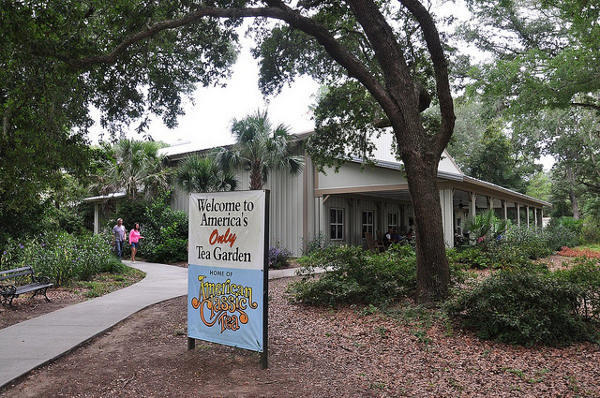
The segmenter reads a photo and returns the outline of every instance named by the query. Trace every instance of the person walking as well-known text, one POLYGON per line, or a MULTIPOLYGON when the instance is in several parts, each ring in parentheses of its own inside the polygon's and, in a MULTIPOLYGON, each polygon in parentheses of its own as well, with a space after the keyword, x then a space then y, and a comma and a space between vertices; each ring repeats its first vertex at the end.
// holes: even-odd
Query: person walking
POLYGON ((139 247, 139 243, 140 239, 144 239, 144 238, 140 233, 140 226, 137 222, 130 232, 129 237, 129 242, 131 246, 131 259, 132 263, 135 263, 135 257, 137 253, 139 247))
POLYGON ((117 218, 117 224, 113 228, 113 246, 115 246, 116 254, 118 259, 121 260, 122 255, 124 247, 124 243, 126 240, 126 229, 123 223, 122 218, 117 218))

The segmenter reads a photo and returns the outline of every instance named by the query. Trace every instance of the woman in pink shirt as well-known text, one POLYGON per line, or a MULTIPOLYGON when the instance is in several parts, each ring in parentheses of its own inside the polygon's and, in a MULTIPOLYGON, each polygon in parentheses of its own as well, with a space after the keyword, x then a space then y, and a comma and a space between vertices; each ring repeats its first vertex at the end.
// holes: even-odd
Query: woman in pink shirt
POLYGON ((131 229, 129 237, 129 241, 131 246, 131 257, 132 263, 135 263, 135 256, 137 252, 139 245, 139 240, 144 238, 144 237, 140 235, 140 228, 139 223, 136 223, 134 228, 131 229))

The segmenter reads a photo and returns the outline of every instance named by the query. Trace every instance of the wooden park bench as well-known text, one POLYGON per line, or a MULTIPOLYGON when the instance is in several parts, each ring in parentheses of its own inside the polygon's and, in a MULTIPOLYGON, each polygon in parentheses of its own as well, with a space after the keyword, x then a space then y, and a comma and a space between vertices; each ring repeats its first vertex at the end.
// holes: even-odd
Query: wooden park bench
POLYGON ((47 289, 53 286, 48 277, 44 276, 36 276, 32 267, 30 266, 20 268, 7 270, 0 270, 0 298, 3 305, 9 304, 11 307, 13 299, 24 293, 34 292, 33 297, 34 297, 38 294, 43 294, 47 302, 50 301, 47 295, 47 289))

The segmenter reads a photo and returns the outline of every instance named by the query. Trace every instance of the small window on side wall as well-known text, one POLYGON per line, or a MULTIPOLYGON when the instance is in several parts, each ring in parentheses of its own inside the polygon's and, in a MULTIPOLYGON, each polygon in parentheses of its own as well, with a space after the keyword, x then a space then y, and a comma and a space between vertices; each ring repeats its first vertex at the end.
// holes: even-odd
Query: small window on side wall
POLYGON ((374 222, 373 211, 367 210, 363 210, 362 213, 362 234, 364 239, 365 237, 365 233, 368 232, 373 236, 374 228, 374 222))
POLYGON ((388 229, 390 229, 390 228, 395 231, 397 231, 398 225, 398 214, 396 213, 388 213, 388 229))
POLYGON ((343 213, 343 209, 337 208, 330 208, 330 240, 343 240, 344 221, 343 213))

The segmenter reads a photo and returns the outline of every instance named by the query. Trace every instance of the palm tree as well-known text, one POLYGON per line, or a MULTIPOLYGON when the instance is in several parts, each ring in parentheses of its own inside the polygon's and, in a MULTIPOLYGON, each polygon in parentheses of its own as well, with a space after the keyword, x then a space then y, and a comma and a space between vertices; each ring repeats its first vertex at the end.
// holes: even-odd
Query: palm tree
POLYGON ((231 191, 236 189, 237 185, 237 180, 234 174, 226 172, 219 168, 213 157, 208 156, 204 157, 196 155, 192 155, 180 161, 175 172, 175 179, 178 185, 186 192, 202 192, 231 191))
POLYGON ((153 142, 147 142, 126 139, 118 141, 113 147, 104 147, 109 156, 107 162, 101 166, 101 170, 95 177, 96 182, 92 185, 99 193, 104 195, 116 192, 125 192, 128 198, 134 200, 142 196, 147 198, 155 195, 162 189, 168 188, 168 181, 169 173, 163 161, 165 157, 159 154, 159 150, 164 144, 153 142))
POLYGON ((226 171, 242 167, 250 171, 250 190, 256 190, 261 189, 268 178, 269 171, 274 170, 286 169, 294 175, 300 174, 304 166, 303 157, 291 155, 289 128, 280 123, 273 129, 266 111, 258 111, 240 120, 233 119, 232 133, 237 141, 231 150, 220 148, 215 155, 216 162, 226 171))

